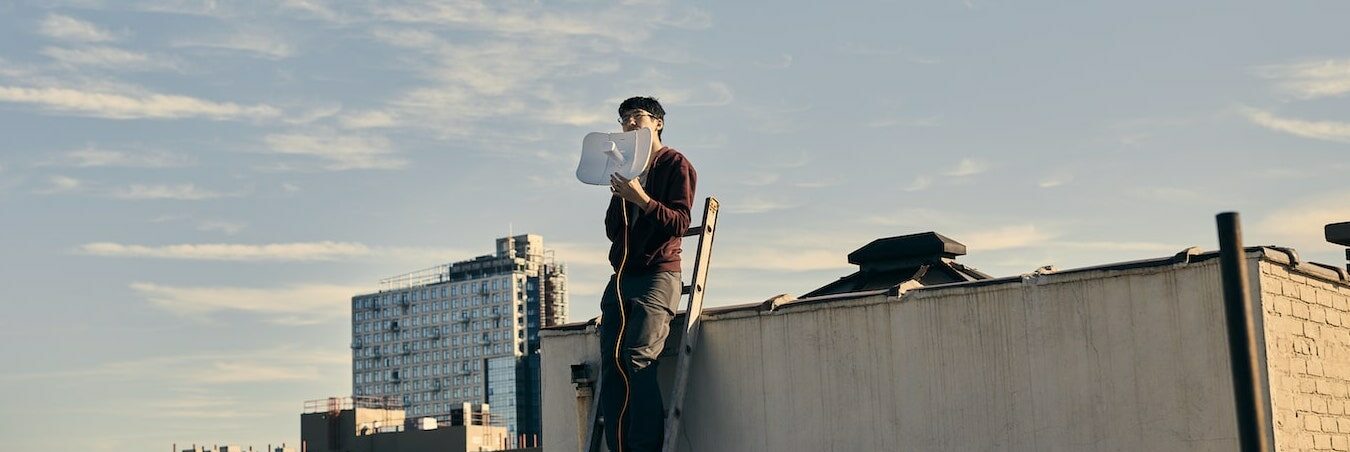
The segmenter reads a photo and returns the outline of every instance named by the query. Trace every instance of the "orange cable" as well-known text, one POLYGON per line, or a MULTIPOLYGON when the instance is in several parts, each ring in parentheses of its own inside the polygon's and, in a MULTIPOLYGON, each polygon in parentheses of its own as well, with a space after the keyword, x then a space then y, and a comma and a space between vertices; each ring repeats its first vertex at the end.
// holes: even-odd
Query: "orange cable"
POLYGON ((626 328, 626 315, 624 311, 624 300, 621 293, 621 275, 626 263, 628 251, 629 228, 627 210, 627 202, 621 198, 622 215, 624 223, 623 251, 620 266, 616 271, 615 280, 615 287, 620 316, 620 327, 617 335, 614 356, 616 367, 623 380, 625 389, 623 402, 619 416, 615 421, 615 426, 618 448, 617 452, 623 452, 623 435, 622 420, 625 414, 629 401, 631 389, 629 380, 620 357, 620 352, 626 328))

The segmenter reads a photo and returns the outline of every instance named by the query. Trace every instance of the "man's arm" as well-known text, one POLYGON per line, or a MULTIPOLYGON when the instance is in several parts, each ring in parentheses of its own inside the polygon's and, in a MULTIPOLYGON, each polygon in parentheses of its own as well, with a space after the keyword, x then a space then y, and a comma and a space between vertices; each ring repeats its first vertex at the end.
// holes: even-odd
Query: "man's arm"
POLYGON ((670 194, 670 199, 664 200, 651 199, 643 208, 649 218, 658 225, 659 230, 673 237, 681 237, 687 232, 690 222, 690 214, 696 187, 697 176, 693 167, 685 160, 681 159, 678 166, 670 178, 666 192, 670 194))

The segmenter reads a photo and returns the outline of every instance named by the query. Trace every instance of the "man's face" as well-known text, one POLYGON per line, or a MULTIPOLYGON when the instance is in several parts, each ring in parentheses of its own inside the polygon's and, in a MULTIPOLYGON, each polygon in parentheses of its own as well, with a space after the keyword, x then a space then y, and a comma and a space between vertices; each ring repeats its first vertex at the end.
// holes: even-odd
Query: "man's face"
POLYGON ((655 117, 645 110, 639 109, 634 109, 626 112, 618 119, 624 132, 636 130, 644 127, 650 129, 654 133, 660 130, 663 126, 663 120, 655 117))

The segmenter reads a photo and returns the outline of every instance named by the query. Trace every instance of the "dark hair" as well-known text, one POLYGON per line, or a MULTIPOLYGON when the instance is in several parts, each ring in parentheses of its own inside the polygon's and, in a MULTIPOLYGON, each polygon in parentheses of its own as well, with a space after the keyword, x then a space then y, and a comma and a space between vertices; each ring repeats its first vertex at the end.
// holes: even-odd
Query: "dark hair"
MULTIPOLYGON (((665 112, 659 101, 653 97, 636 96, 627 99, 622 102, 618 108, 618 112, 620 116, 629 111, 640 109, 649 113, 657 119, 664 119, 665 112)), ((658 138, 664 130, 658 130, 658 138)))

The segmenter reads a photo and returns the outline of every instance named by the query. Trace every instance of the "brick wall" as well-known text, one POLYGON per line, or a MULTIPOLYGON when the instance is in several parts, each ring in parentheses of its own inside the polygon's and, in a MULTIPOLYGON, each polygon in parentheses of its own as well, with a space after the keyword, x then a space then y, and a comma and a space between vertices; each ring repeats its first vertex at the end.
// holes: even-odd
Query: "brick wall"
POLYGON ((1264 312, 1266 343, 1276 447, 1281 452, 1334 450, 1350 452, 1350 286, 1343 281, 1315 276, 1310 272, 1291 269, 1287 264, 1259 260, 1259 290, 1264 312))

